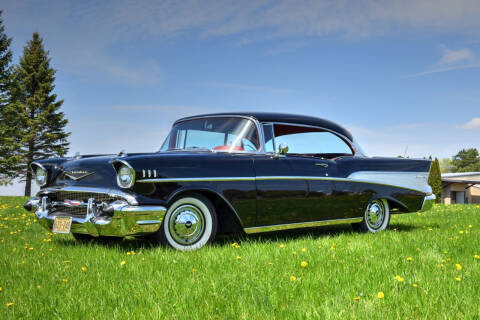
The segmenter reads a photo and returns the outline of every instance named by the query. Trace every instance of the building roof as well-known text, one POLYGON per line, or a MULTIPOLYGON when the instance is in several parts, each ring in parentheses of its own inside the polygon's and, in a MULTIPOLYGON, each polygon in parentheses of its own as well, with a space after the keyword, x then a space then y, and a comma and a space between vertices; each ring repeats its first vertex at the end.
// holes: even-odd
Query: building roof
POLYGON ((346 129, 338 124, 328 120, 320 118, 309 116, 292 114, 278 113, 254 112, 229 112, 227 113, 221 113, 205 114, 194 116, 182 118, 176 121, 176 123, 190 119, 199 117, 222 116, 234 115, 239 116, 247 116, 252 117, 256 119, 261 122, 272 122, 293 123, 316 126, 331 130, 340 134, 344 136, 353 141, 353 137, 351 133, 346 129))
POLYGON ((446 183, 450 184, 453 183, 468 184, 472 185, 479 184, 480 186, 480 172, 463 172, 461 173, 447 173, 441 174, 441 177, 442 183, 446 183))
POLYGON ((459 173, 442 173, 441 176, 442 178, 459 177, 476 176, 476 175, 480 176, 480 172, 461 172, 459 173))
POLYGON ((480 184, 480 180, 475 180, 453 179, 443 179, 442 177, 442 182, 451 183, 469 184, 475 185, 476 184, 480 184))

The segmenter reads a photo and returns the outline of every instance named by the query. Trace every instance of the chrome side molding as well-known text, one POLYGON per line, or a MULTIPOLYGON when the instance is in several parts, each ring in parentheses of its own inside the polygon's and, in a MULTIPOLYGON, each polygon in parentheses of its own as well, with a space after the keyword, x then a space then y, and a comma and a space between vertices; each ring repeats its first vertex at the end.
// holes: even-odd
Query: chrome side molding
POLYGON ((356 172, 351 174, 346 178, 322 176, 260 176, 230 177, 192 177, 164 178, 148 178, 137 180, 136 183, 165 183, 188 182, 204 182, 253 181, 276 180, 321 180, 347 182, 362 183, 380 185, 410 190, 427 194, 431 192, 431 188, 424 178, 428 174, 416 172, 356 172), (422 178, 418 178, 420 174, 422 178))
POLYGON ((304 228, 333 225, 351 223, 357 223, 362 221, 364 217, 359 217, 357 218, 351 218, 330 220, 316 221, 298 223, 284 224, 265 226, 253 227, 245 228, 244 231, 248 234, 268 232, 293 229, 304 228))

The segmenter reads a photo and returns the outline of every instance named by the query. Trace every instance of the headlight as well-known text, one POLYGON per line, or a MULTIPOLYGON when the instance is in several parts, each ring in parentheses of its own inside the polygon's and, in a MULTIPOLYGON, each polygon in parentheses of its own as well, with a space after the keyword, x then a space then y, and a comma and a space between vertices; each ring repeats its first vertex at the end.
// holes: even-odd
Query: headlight
POLYGON ((118 185, 122 188, 129 188, 134 184, 135 180, 135 173, 134 169, 126 165, 122 165, 119 169, 117 175, 117 181, 118 185))
POLYGON ((44 168, 40 167, 38 167, 35 172, 35 179, 37 183, 40 187, 45 186, 47 183, 47 172, 44 168))

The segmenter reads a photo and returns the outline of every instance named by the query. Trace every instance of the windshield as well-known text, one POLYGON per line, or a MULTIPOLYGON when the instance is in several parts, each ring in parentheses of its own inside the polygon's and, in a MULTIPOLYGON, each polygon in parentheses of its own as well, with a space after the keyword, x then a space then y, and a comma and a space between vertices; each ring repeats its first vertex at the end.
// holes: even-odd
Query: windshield
POLYGON ((235 152, 255 152, 260 149, 259 136, 254 122, 248 119, 232 117, 217 117, 213 118, 208 118, 189 120, 178 123, 173 126, 167 138, 159 151, 184 150, 201 150, 212 151, 235 152))

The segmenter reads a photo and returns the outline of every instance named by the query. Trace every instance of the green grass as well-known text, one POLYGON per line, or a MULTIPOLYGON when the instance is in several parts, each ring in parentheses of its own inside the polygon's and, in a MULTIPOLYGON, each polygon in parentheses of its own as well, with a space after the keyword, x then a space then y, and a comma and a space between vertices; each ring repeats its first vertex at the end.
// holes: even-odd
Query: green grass
POLYGON ((131 239, 118 242, 79 244, 69 235, 53 235, 34 222, 34 215, 22 209, 25 197, 0 197, 0 318, 44 318, 107 319, 148 318, 193 319, 348 318, 480 318, 480 260, 474 257, 480 254, 480 205, 436 206, 430 212, 393 216, 390 230, 375 235, 354 233, 349 226, 246 237, 226 237, 199 251, 184 253, 165 248, 151 247, 139 240, 131 239), (384 293, 383 300, 376 297, 379 291, 384 293), (397 275, 403 278, 403 283, 395 279, 397 275), (300 265, 302 261, 309 263, 305 268, 300 265), (236 241, 240 247, 231 246, 236 241))

